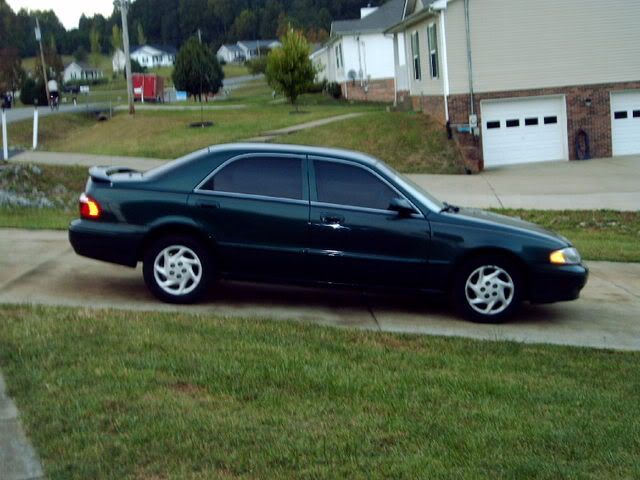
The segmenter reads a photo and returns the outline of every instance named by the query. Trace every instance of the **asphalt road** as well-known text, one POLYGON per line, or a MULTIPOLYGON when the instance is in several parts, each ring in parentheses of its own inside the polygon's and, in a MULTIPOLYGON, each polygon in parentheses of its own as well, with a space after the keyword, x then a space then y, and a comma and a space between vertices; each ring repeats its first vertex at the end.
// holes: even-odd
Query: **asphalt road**
MULTIPOLYGON (((75 106, 71 104, 70 105, 64 104, 60 105, 59 110, 52 110, 47 106, 38 107, 39 115, 41 117, 64 113, 82 112, 83 111, 104 107, 104 103, 91 103, 87 104, 80 102, 75 106)), ((33 119, 34 109, 33 107, 24 107, 20 108, 14 108, 6 110, 7 116, 7 123, 11 123, 24 120, 33 119)))
POLYGON ((589 262, 591 277, 581 299, 574 302, 535 306, 526 305, 516 319, 505 325, 475 325, 462 320, 454 315, 446 304, 413 297, 385 297, 333 290, 291 288, 235 283, 221 283, 201 305, 178 307, 157 302, 148 292, 141 277, 141 269, 130 269, 78 257, 70 248, 65 231, 38 231, 0 229, 0 303, 25 303, 144 310, 172 311, 178 309, 199 313, 209 313, 232 316, 300 321, 335 326, 383 331, 468 337, 489 340, 509 340, 629 350, 640 350, 640 264, 589 262))

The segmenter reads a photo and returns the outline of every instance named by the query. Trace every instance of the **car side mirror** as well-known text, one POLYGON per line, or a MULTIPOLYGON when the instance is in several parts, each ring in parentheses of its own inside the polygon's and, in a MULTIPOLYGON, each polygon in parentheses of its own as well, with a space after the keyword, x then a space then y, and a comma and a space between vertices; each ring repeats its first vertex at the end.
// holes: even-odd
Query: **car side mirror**
POLYGON ((396 197, 391 200, 388 209, 396 212, 403 217, 407 217, 416 212, 415 208, 412 205, 407 199, 401 198, 396 197))

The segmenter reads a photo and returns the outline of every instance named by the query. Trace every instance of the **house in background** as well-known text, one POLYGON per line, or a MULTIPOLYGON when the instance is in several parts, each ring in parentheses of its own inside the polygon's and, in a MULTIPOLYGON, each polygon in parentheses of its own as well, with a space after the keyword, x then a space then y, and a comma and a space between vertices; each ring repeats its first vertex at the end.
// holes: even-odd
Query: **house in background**
POLYGON ((395 35, 400 46, 398 54, 399 62, 394 64, 394 36, 384 34, 386 30, 402 20, 405 0, 390 0, 379 7, 367 7, 361 9, 361 18, 352 20, 332 21, 330 38, 324 47, 312 53, 311 60, 319 67, 323 67, 323 71, 319 74, 319 79, 341 84, 344 98, 350 99, 395 102, 399 94, 408 90, 407 69, 404 59, 403 34, 395 35))
POLYGON ((218 60, 223 61, 227 63, 233 63, 244 62, 245 58, 241 49, 237 44, 223 44, 218 50, 216 54, 218 60))
POLYGON ((131 53, 131 59, 136 60, 141 66, 149 68, 171 66, 175 65, 175 61, 177 52, 175 48, 170 46, 148 45, 144 45, 133 49, 131 53))
POLYGON ((238 41, 237 44, 238 48, 240 49, 245 60, 250 60, 265 55, 270 50, 282 46, 278 40, 256 40, 254 41, 238 41))
POLYGON ((125 70, 126 58, 124 52, 120 49, 116 49, 112 57, 112 71, 115 73, 123 72, 125 70))
POLYGON ((92 67, 83 62, 74 61, 67 65, 64 70, 63 77, 63 81, 66 83, 72 81, 90 81, 103 78, 103 71, 100 69, 92 67))
MULTIPOLYGON (((576 159, 584 156, 587 150, 594 157, 640 153, 640 3, 636 0, 613 0, 606 2, 586 2, 582 0, 509 0, 407 0, 401 21, 386 33, 405 37, 404 47, 409 67, 409 91, 415 108, 451 125, 470 165, 478 169, 519 163, 576 159)), ((400 52, 404 46, 398 41, 395 51, 400 52)), ((398 55, 395 60, 398 66, 402 60, 398 55)))

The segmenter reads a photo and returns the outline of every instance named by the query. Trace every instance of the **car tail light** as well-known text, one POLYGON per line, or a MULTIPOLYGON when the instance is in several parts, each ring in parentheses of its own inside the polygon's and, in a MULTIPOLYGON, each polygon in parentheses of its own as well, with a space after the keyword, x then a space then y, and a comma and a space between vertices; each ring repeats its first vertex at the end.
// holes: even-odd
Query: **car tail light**
POLYGON ((79 199, 80 217, 87 219, 99 219, 102 213, 102 209, 97 201, 90 197, 84 193, 82 193, 79 199))

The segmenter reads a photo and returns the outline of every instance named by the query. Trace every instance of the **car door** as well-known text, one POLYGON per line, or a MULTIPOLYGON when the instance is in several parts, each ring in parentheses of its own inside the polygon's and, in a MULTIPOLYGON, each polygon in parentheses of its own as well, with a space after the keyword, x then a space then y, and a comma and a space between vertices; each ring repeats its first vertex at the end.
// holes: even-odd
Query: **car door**
POLYGON ((348 161, 320 158, 310 158, 310 240, 309 257, 312 271, 323 281, 364 285, 422 288, 427 282, 427 268, 429 237, 429 223, 416 208, 415 213, 404 215, 389 210, 391 200, 395 198, 408 199, 386 179, 369 167, 348 161))
POLYGON ((306 272, 304 251, 308 236, 309 205, 308 190, 308 176, 306 170, 306 159, 303 155, 275 154, 245 154, 227 161, 210 174, 194 191, 188 200, 195 218, 215 240, 217 247, 216 258, 224 272, 241 277, 266 277, 270 279, 296 280, 303 279, 306 272))

